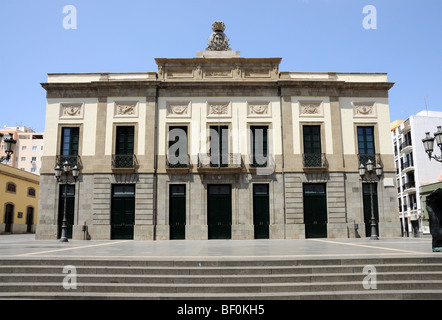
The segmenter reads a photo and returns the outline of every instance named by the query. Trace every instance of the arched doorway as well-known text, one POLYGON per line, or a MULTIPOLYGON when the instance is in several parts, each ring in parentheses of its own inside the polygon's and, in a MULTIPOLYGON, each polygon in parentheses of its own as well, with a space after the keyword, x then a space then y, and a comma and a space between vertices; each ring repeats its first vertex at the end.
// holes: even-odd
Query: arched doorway
POLYGON ((5 233, 12 233, 14 209, 14 205, 10 203, 9 203, 5 205, 5 213, 4 217, 5 229, 5 233))
POLYGON ((27 228, 26 232, 28 233, 32 233, 32 227, 34 223, 34 208, 32 207, 27 207, 27 211, 26 220, 27 228))

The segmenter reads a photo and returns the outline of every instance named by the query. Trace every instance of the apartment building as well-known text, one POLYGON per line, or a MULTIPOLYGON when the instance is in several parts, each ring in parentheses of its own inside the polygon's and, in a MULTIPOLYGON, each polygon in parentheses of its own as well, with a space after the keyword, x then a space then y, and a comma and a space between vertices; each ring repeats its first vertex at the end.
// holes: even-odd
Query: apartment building
MULTIPOLYGON (((44 133, 38 133, 31 129, 24 126, 6 127, 0 129, 0 133, 6 135, 12 134, 14 138, 17 142, 16 147, 8 163, 3 163, 18 169, 39 175, 41 166, 41 158, 43 154, 43 141, 44 133)), ((4 149, 5 147, 3 140, 0 143, 0 157, 5 155, 4 149)))
POLYGON ((437 132, 437 127, 442 125, 442 112, 424 110, 404 121, 392 123, 391 134, 395 158, 396 178, 397 194, 399 213, 399 218, 401 222, 401 228, 403 236, 407 236, 418 237, 430 233, 428 217, 424 213, 425 205, 422 201, 421 191, 424 186, 442 181, 442 167, 440 163, 430 159, 424 149, 422 141, 425 137, 426 132, 437 132))

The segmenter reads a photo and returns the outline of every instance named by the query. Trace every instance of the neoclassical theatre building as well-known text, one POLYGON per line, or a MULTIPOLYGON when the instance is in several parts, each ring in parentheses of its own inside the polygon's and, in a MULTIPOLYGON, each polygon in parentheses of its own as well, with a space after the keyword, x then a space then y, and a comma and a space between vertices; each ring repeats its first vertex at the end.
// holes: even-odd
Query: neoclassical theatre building
POLYGON ((39 217, 36 239, 58 239, 62 221, 66 215, 68 238, 158 240, 351 238, 371 236, 370 217, 375 216, 378 235, 384 237, 401 235, 396 198, 394 158, 390 137, 388 91, 393 85, 384 73, 327 73, 279 72, 280 58, 246 58, 231 50, 223 22, 213 23, 208 47, 193 58, 157 58, 158 72, 134 73, 99 73, 49 74, 47 82, 42 84, 47 93, 45 139, 40 180, 39 217), (369 161, 382 168, 382 176, 372 180, 361 179, 358 169, 369 161), (61 171, 60 182, 55 179, 54 170, 57 166, 61 171), (72 171, 79 168, 78 179, 74 180, 72 171))

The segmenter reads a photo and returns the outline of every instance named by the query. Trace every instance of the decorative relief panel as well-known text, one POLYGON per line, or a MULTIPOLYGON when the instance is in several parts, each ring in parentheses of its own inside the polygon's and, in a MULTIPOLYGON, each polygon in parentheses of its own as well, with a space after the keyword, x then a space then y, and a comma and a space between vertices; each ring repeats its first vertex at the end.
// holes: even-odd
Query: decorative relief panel
POLYGON ((245 77, 248 78, 269 78, 270 76, 270 70, 268 69, 246 69, 245 72, 245 77))
POLYGON ((248 107, 248 116, 251 117, 270 117, 271 115, 271 111, 270 102, 249 102, 247 103, 248 107))
POLYGON ((193 78, 193 69, 168 69, 167 72, 167 76, 170 78, 193 78))
POLYGON ((207 102, 207 116, 210 117, 231 117, 231 102, 207 102))
POLYGON ((167 117, 190 117, 191 113, 191 102, 187 101, 188 102, 167 102, 166 108, 167 110, 167 117))
POLYGON ((137 117, 138 115, 138 101, 117 101, 119 102, 115 102, 114 113, 114 117, 137 117))
POLYGON ((376 111, 376 104, 373 102, 352 102, 353 108, 353 113, 354 117, 375 117, 377 116, 376 111))
POLYGON ((210 69, 206 71, 206 77, 210 78, 223 77, 232 77, 232 70, 230 69, 210 69))
POLYGON ((60 106, 60 119, 83 119, 83 114, 84 104, 82 103, 61 103, 60 106))
POLYGON ((323 103, 320 101, 303 101, 299 103, 300 105, 300 116, 306 116, 304 117, 315 116, 322 117, 323 115, 323 103))

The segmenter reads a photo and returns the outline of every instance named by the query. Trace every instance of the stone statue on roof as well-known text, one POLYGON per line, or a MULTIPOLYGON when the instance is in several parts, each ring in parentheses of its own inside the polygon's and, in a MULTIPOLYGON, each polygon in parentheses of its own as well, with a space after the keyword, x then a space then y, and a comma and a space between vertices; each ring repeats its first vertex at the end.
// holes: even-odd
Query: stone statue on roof
POLYGON ((216 21, 212 24, 212 28, 213 32, 210 37, 209 40, 208 46, 205 51, 231 51, 230 45, 229 44, 229 40, 225 34, 224 31, 226 27, 225 26, 224 22, 220 21, 216 21))

